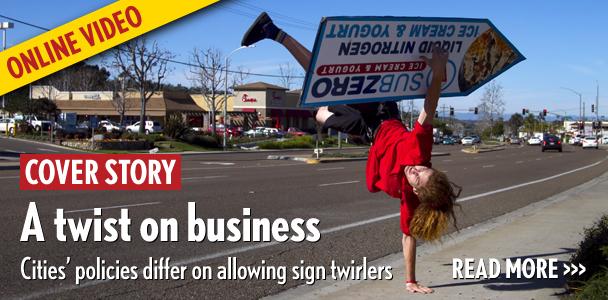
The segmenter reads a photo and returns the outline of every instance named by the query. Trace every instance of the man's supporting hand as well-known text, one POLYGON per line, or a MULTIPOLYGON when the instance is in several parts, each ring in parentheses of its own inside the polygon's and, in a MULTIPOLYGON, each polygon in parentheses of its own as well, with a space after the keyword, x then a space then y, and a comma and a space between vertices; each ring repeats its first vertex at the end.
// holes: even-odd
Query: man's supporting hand
POLYGON ((432 58, 428 59, 427 57, 421 56, 420 58, 424 60, 427 65, 431 68, 433 76, 425 98, 424 106, 417 121, 421 124, 431 124, 436 110, 441 90, 441 84, 446 75, 446 67, 448 60, 448 52, 439 47, 435 47, 432 54, 432 58))

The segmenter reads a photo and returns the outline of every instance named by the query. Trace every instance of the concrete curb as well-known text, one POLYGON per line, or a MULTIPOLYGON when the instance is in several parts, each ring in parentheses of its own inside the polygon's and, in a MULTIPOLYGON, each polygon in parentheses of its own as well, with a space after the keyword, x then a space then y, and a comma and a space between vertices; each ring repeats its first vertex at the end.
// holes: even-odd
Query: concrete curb
POLYGON ((480 149, 474 150, 470 148, 471 149, 462 149, 460 150, 464 153, 471 154, 475 154, 488 152, 499 151, 505 150, 507 148, 506 147, 499 147, 487 149, 480 149))
POLYGON ((89 152, 78 149, 63 146, 54 144, 37 141, 29 140, 16 137, 6 137, 2 136, 1 138, 18 140, 19 141, 31 143, 41 145, 52 147, 65 150, 78 151, 83 153, 87 153, 89 152))
MULTIPOLYGON (((195 151, 183 152, 161 153, 158 154, 177 154, 186 156, 191 155, 196 155, 219 154, 233 154, 256 153, 264 153, 287 152, 310 151, 312 152, 313 148, 297 148, 293 149, 265 149, 247 150, 243 150, 231 151, 233 150, 225 151, 195 151)), ((335 148, 322 148, 325 150, 331 150, 329 151, 338 150, 348 150, 352 149, 354 150, 363 149, 367 149, 370 147, 349 147, 347 148, 341 148, 343 149, 335 148)))
POLYGON ((20 165, 19 161, 14 161, 8 162, 0 161, 0 170, 12 170, 19 169, 20 165))

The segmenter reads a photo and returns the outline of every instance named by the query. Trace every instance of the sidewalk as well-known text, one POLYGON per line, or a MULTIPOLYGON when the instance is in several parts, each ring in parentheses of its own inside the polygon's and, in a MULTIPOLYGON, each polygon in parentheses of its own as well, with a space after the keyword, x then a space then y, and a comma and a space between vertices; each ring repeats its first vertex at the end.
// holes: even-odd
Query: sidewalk
POLYGON ((435 289, 434 293, 429 295, 411 294, 405 290, 403 261, 401 253, 391 255, 373 262, 368 265, 391 265, 393 276, 393 280, 363 281, 325 281, 311 286, 300 286, 271 297, 275 299, 459 299, 559 299, 558 295, 564 292, 564 283, 562 262, 567 262, 582 238, 583 229, 590 226, 604 214, 608 212, 608 172, 598 178, 585 184, 516 211, 464 230, 438 245, 423 245, 418 247, 417 270, 417 279, 422 283, 435 289), (502 262, 501 275, 504 275, 504 258, 558 258, 559 279, 507 279, 502 276, 496 279, 476 279, 462 280, 452 279, 452 258, 499 258, 502 262))

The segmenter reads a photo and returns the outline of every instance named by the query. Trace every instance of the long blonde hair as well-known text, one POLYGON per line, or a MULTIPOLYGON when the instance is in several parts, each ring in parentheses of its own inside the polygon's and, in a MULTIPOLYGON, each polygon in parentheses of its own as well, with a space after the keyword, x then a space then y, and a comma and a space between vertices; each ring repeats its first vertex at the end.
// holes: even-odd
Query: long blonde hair
POLYGON ((410 230, 413 236, 417 238, 432 241, 438 240, 447 228, 451 217, 454 225, 457 229, 456 219, 454 211, 454 206, 459 206, 456 202, 456 198, 459 197, 462 188, 449 181, 448 177, 442 172, 434 169, 434 173, 430 176, 428 181, 423 187, 417 188, 417 192, 420 203, 416 209, 410 225, 410 230))

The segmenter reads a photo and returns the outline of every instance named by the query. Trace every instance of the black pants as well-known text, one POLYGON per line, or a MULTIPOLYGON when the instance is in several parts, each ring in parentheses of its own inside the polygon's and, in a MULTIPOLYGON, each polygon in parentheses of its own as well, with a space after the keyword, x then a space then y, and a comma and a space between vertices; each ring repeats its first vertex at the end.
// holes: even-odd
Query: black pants
POLYGON ((396 102, 379 102, 375 103, 367 103, 331 106, 327 109, 334 114, 325 121, 324 128, 330 128, 353 135, 360 136, 368 141, 372 140, 373 134, 383 120, 392 119, 400 119, 399 112, 396 102))

